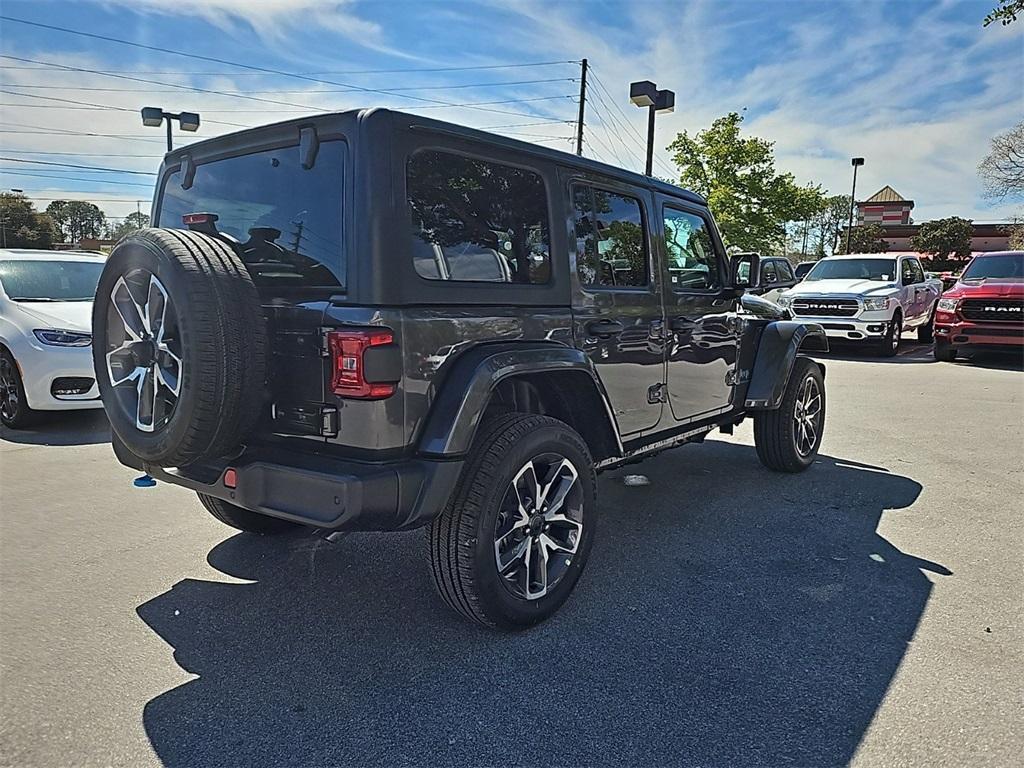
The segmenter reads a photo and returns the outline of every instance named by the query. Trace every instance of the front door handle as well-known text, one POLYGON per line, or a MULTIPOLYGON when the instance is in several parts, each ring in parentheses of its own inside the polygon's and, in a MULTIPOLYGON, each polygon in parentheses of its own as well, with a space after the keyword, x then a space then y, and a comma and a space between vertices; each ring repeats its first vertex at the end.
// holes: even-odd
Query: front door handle
POLYGON ((589 335, 601 338, 609 338, 621 334, 624 330, 624 326, 621 322, 605 319, 590 321, 586 326, 586 330, 589 335))

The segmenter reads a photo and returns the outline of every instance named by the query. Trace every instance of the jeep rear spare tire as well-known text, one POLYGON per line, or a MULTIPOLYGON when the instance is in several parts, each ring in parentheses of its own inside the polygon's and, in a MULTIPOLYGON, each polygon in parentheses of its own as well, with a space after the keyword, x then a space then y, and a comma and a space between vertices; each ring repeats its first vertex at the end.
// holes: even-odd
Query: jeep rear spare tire
POLYGON ((93 356, 98 386, 114 432, 130 451, 150 464, 167 467, 185 465, 203 458, 224 455, 246 438, 262 409, 265 380, 265 330, 258 294, 241 260, 225 243, 196 232, 162 229, 143 229, 121 240, 111 253, 99 281, 93 312, 93 356))

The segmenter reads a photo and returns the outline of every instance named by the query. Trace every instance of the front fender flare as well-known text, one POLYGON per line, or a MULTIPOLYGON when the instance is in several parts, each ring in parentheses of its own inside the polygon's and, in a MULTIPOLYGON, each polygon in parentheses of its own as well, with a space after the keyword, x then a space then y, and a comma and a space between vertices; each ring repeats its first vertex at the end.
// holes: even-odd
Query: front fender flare
POLYGON ((794 321, 779 321, 766 324, 761 334, 744 405, 747 410, 770 410, 778 408, 781 402, 798 354, 799 350, 828 351, 828 342, 824 329, 817 324, 794 321))
POLYGON ((494 388, 504 379, 517 375, 559 371, 585 371, 599 395, 614 435, 618 434, 607 394, 589 358, 581 350, 554 343, 520 343, 485 344, 468 351, 452 363, 452 369, 446 372, 418 441, 420 455, 436 457, 451 457, 463 455, 469 450, 494 388))

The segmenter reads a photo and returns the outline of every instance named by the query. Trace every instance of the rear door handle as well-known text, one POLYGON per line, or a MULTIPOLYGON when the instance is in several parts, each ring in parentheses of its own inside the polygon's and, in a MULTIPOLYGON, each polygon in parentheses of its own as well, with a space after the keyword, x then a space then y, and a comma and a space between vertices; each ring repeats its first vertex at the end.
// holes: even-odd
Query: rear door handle
POLYGON ((621 334, 624 330, 624 325, 620 322, 606 319, 590 321, 586 326, 587 334, 601 338, 609 338, 621 334))

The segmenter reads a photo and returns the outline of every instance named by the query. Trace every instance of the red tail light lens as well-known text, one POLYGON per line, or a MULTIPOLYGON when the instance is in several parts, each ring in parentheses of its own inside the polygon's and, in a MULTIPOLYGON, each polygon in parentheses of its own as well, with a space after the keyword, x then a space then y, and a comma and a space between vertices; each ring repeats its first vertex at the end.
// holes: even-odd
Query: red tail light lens
POLYGON ((396 392, 396 382, 375 382, 367 381, 366 364, 366 352, 374 347, 392 344, 395 338, 390 330, 374 329, 359 330, 332 331, 328 332, 328 348, 332 363, 331 387, 334 394, 345 397, 360 399, 381 399, 389 397, 396 392))

